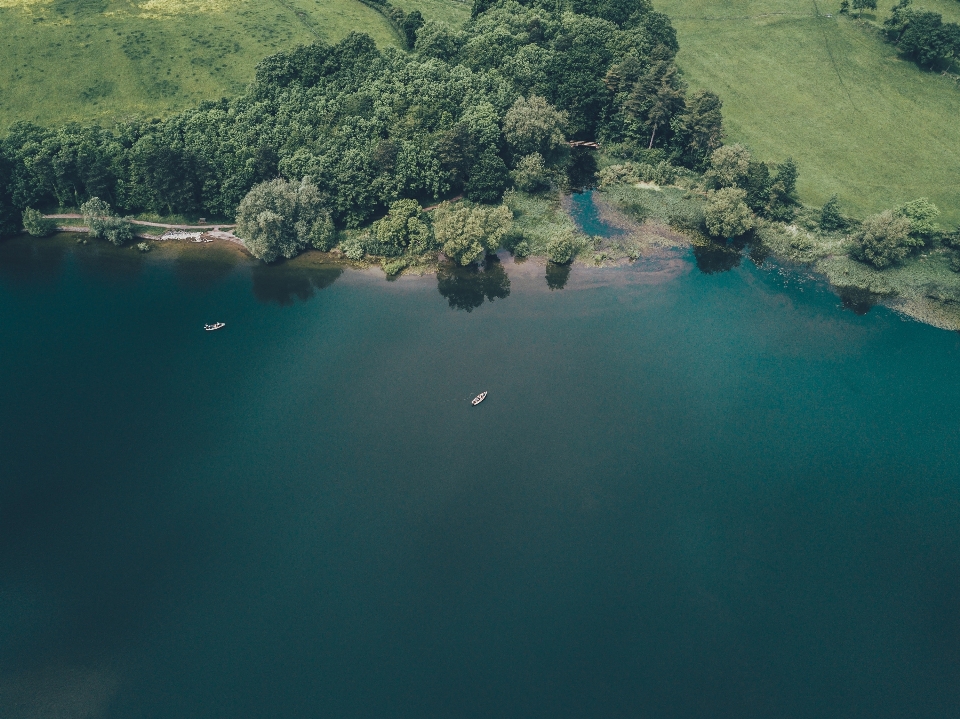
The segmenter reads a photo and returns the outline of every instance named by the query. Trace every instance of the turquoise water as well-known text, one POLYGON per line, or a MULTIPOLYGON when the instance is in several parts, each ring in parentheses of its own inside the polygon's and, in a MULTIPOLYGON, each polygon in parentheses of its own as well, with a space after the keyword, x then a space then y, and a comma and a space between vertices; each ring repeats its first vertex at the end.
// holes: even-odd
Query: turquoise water
POLYGON ((858 316, 817 283, 744 260, 731 271, 704 274, 691 253, 668 253, 627 268, 557 270, 504 258, 481 272, 384 281, 383 275, 296 262, 267 269, 210 246, 149 253, 52 240, 0 243, 0 716, 7 717, 853 717, 954 717, 960 703, 960 335, 905 321, 881 307, 858 316), (221 332, 204 333, 203 322, 226 321, 221 332), (483 389, 490 397, 474 409, 468 400, 483 389))

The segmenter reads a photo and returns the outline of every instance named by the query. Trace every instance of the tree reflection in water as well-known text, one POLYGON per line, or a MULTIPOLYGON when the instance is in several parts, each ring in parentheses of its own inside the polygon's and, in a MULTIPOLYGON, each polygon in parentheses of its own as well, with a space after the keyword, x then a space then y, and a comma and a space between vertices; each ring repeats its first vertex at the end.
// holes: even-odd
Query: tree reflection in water
POLYGON ((442 296, 446 298, 451 308, 469 312, 481 306, 485 299, 491 302, 495 299, 505 299, 510 293, 510 280, 498 258, 491 256, 486 259, 484 269, 472 264, 464 267, 448 261, 440 264, 437 271, 438 290, 442 296))
POLYGON ((852 311, 857 315, 861 316, 867 314, 874 305, 878 304, 880 296, 867 290, 854 287, 844 287, 837 290, 842 303, 843 307, 852 311))
POLYGON ((258 262, 252 270, 252 289, 257 300, 264 303, 273 302, 282 306, 293 304, 294 300, 306 301, 312 297, 316 290, 321 290, 331 285, 339 278, 343 271, 341 267, 331 265, 307 266, 283 261, 269 265, 258 262))
POLYGON ((702 245, 695 245, 693 251, 696 264, 699 270, 705 274, 715 274, 729 271, 739 266, 741 261, 744 244, 738 243, 722 244, 714 242, 709 242, 702 245))
POLYGON ((598 167, 594 151, 586 148, 574 148, 571 152, 571 158, 567 168, 566 189, 573 193, 583 192, 596 186, 598 167))
POLYGON ((563 289, 568 281, 572 268, 572 264, 557 264, 549 261, 546 266, 546 282, 548 287, 551 291, 563 289))
POLYGON ((0 242, 0 278, 16 282, 52 281, 58 277, 63 260, 68 248, 61 238, 39 239, 29 237, 15 237, 0 242))
POLYGON ((239 261, 239 257, 235 252, 222 248, 212 247, 179 255, 174 262, 175 272, 178 280, 186 287, 202 290, 208 290, 229 275, 234 269, 239 261))

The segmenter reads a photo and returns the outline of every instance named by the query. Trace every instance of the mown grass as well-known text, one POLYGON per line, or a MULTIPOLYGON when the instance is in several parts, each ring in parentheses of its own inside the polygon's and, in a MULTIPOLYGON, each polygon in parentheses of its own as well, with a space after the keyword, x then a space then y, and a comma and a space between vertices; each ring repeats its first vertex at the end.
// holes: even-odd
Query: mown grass
POLYGON ((265 56, 294 45, 323 39, 333 43, 358 28, 370 34, 382 46, 398 44, 396 35, 382 15, 354 0, 13 0, 0 0, 0 23, 5 41, 0 49, 0 131, 21 120, 53 125, 72 120, 110 122, 129 115, 166 115, 203 100, 238 94, 252 80, 255 65, 265 56))
MULTIPOLYGON (((779 160, 793 155, 800 167, 799 192, 803 201, 819 205, 836 192, 847 212, 862 216, 925 195, 941 207, 944 224, 960 224, 960 88, 952 78, 918 70, 915 65, 898 57, 894 48, 881 40, 869 25, 836 14, 840 2, 797 3, 784 0, 655 0, 656 8, 673 16, 681 47, 678 60, 691 87, 711 88, 723 98, 727 140, 743 142, 764 159, 779 160)), ((914 5, 941 12, 947 20, 960 19, 960 4, 950 0, 918 0, 914 5)), ((883 0, 875 17, 880 20, 887 15, 892 2, 883 0)))

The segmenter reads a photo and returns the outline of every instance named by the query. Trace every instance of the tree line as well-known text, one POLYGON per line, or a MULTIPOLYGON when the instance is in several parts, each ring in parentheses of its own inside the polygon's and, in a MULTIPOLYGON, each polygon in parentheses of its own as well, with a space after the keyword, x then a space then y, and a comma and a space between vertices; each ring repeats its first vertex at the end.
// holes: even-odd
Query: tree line
MULTIPOLYGON (((497 206, 508 187, 537 191, 564 182, 579 160, 569 140, 598 140, 619 148, 627 156, 653 153, 661 160, 701 170, 722 139, 720 100, 710 92, 689 93, 673 60, 679 47, 668 17, 655 11, 648 0, 578 0, 559 13, 553 0, 476 2, 471 20, 459 29, 415 18, 409 27, 412 52, 378 48, 366 34, 354 33, 335 45, 319 43, 272 55, 257 65, 255 81, 239 98, 204 102, 167 119, 129 120, 110 128, 70 123, 54 128, 19 122, 0 141, 0 230, 19 231, 24 210, 77 207, 96 197, 118 214, 155 213, 234 217, 246 202, 245 227, 256 221, 274 241, 262 257, 287 255, 306 246, 326 246, 339 230, 362 227, 397 214, 399 201, 412 201, 421 206, 462 194, 470 204, 497 206)), ((370 249, 387 246, 378 230, 369 232, 370 249)), ((393 247, 420 248, 424 244, 409 238, 393 247)))

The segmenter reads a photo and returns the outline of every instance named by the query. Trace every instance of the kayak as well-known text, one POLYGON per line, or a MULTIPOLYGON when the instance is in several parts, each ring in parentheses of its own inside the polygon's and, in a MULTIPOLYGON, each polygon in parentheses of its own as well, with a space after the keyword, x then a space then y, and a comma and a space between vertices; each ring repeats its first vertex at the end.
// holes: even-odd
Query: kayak
POLYGON ((486 390, 472 400, 472 405, 476 406, 485 399, 488 393, 486 390))

